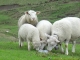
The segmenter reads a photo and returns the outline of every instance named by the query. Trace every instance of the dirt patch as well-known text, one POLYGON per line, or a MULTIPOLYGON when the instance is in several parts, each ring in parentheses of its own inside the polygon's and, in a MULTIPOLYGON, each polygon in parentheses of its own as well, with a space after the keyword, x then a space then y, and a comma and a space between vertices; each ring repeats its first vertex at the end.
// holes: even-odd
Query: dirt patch
POLYGON ((18 38, 16 38, 13 36, 8 35, 1 33, 0 34, 0 40, 2 38, 6 39, 10 41, 16 41, 14 42, 18 41, 18 38))
POLYGON ((8 10, 20 7, 23 5, 15 4, 11 4, 13 5, 2 5, 0 6, 0 10, 8 10))

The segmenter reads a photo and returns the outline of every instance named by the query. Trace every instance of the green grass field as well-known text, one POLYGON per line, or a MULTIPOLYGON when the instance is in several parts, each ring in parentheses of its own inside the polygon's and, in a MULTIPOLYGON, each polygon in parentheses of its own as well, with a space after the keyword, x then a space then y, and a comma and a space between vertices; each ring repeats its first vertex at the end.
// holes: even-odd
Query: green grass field
POLYGON ((79 52, 80 48, 79 46, 80 46, 78 43, 76 46, 76 53, 72 53, 71 50, 71 46, 73 45, 69 44, 69 54, 67 57, 66 55, 61 53, 60 50, 52 50, 54 51, 47 53, 49 54, 40 53, 36 51, 33 49, 30 50, 32 51, 28 51, 27 49, 27 45, 25 42, 24 45, 21 49, 20 47, 19 49, 18 42, 14 42, 10 41, 12 42, 8 41, 10 42, 1 41, 0 44, 0 60, 80 60, 80 50, 79 52))
MULTIPOLYGON (((67 57, 66 55, 61 53, 60 50, 52 50, 52 52, 50 52, 47 54, 40 53, 36 51, 33 49, 30 50, 32 51, 28 51, 27 49, 27 45, 25 42, 24 45, 22 48, 19 48, 18 43, 18 38, 17 36, 18 32, 18 28, 17 23, 20 16, 24 14, 24 11, 31 10, 31 9, 36 11, 40 11, 42 12, 38 15, 39 21, 43 19, 47 19, 48 20, 52 23, 55 21, 60 19, 64 17, 71 16, 80 17, 80 1, 76 0, 77 1, 73 0, 34 0, 36 1, 32 0, 6 0, 8 1, 4 0, 0 0, 0 60, 80 60, 80 44, 77 44, 76 47, 76 52, 74 53, 71 52, 71 48, 72 46, 73 45, 69 44, 69 54, 67 57), (19 5, 16 9, 14 5, 15 5, 15 4, 19 5), (5 31, 9 31, 8 33, 5 31)), ((78 43, 80 43, 80 40, 77 40, 78 43)))

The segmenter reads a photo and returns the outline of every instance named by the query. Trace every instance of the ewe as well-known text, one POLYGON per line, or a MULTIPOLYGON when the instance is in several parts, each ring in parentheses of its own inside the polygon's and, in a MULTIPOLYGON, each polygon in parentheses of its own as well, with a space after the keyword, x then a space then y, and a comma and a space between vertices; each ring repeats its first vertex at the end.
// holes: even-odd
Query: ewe
MULTIPOLYGON (((76 17, 68 17, 64 18, 60 20, 53 23, 52 30, 52 34, 50 37, 48 34, 49 40, 47 40, 48 44, 47 50, 51 51, 53 47, 54 48, 57 44, 58 43, 60 42, 61 44, 64 40, 65 42, 65 47, 66 49, 65 54, 68 55, 68 45, 69 41, 72 41, 73 43, 72 52, 75 52, 75 47, 76 39, 80 37, 80 19, 76 17)), ((64 52, 64 50, 60 44, 62 52, 64 52)))
POLYGON ((20 17, 18 23, 18 25, 19 29, 21 25, 27 23, 31 24, 35 26, 36 26, 36 25, 38 22, 37 14, 41 13, 38 11, 36 12, 32 10, 28 10, 30 11, 26 11, 25 14, 20 17))
POLYGON ((30 43, 31 41, 33 45, 36 50, 40 50, 39 49, 41 45, 40 41, 39 32, 37 28, 30 24, 23 24, 20 28, 18 32, 19 44, 20 48, 22 46, 22 42, 26 40, 28 43, 28 50, 30 50, 30 43))

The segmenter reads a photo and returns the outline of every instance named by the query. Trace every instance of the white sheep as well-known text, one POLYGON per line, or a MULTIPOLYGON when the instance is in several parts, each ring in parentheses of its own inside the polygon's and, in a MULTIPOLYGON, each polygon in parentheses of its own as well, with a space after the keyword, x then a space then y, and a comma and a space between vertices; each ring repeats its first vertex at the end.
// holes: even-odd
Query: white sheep
POLYGON ((51 35, 51 29, 52 31, 51 27, 52 29, 52 24, 47 20, 41 20, 37 25, 36 27, 38 28, 40 36, 40 39, 42 42, 41 50, 42 49, 46 46, 47 42, 47 38, 46 34, 51 35))
POLYGON ((41 11, 36 11, 36 12, 32 10, 28 10, 30 11, 26 11, 24 15, 21 16, 18 21, 18 27, 20 28, 21 25, 27 23, 31 24, 35 26, 36 26, 36 25, 38 22, 37 14, 41 13, 39 12, 41 11))
MULTIPOLYGON (((72 52, 75 52, 75 47, 76 39, 80 37, 80 19, 76 17, 68 17, 64 18, 60 20, 53 23, 52 30, 52 35, 47 37, 49 37, 49 40, 47 40, 48 44, 47 50, 48 49, 50 52, 52 49, 53 48, 58 44, 56 43, 60 43, 58 42, 62 43, 64 41, 65 41, 65 45, 66 49, 65 54, 68 55, 68 45, 69 41, 72 41, 73 43, 72 52)), ((63 53, 64 51, 64 50, 61 45, 61 49, 63 53)))
POLYGON ((22 46, 22 42, 25 41, 29 42, 28 43, 28 50, 30 50, 30 43, 31 41, 33 45, 36 50, 39 50, 39 48, 41 45, 40 41, 39 32, 37 28, 30 24, 23 24, 20 28, 18 32, 19 44, 20 48, 22 46))

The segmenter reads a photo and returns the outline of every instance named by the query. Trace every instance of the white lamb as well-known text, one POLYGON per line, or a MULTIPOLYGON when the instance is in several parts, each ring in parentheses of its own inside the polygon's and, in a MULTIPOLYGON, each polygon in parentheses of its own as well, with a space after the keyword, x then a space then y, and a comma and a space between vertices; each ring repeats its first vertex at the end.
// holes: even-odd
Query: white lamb
MULTIPOLYGON (((72 41, 73 43, 72 52, 75 52, 75 47, 76 39, 80 37, 80 19, 76 17, 68 17, 64 18, 60 20, 53 23, 52 30, 52 36, 48 36, 49 38, 49 40, 47 40, 48 44, 47 50, 48 48, 49 51, 53 50, 51 49, 55 47, 54 46, 58 45, 56 44, 60 42, 61 44, 64 40, 65 41, 65 45, 66 49, 65 54, 68 55, 68 45, 69 41, 72 41)), ((61 49, 63 53, 64 51, 64 50, 61 45, 61 49)))
POLYGON ((40 40, 42 41, 42 45, 41 49, 42 49, 46 46, 47 42, 47 38, 46 34, 51 35, 51 29, 52 31, 51 27, 52 29, 52 24, 47 20, 41 20, 37 25, 36 27, 38 28, 40 35, 40 40))
POLYGON ((36 50, 40 50, 39 49, 41 45, 40 41, 39 32, 37 28, 30 24, 23 24, 20 28, 18 32, 19 44, 20 48, 22 46, 22 42, 25 41, 29 42, 28 43, 28 50, 30 50, 30 42, 32 42, 32 44, 36 50))
POLYGON ((26 11, 24 15, 21 16, 18 22, 18 27, 20 28, 21 25, 27 23, 31 24, 35 26, 36 26, 36 25, 38 22, 37 14, 41 13, 39 12, 41 11, 34 12, 36 11, 30 10, 28 11, 26 11))

